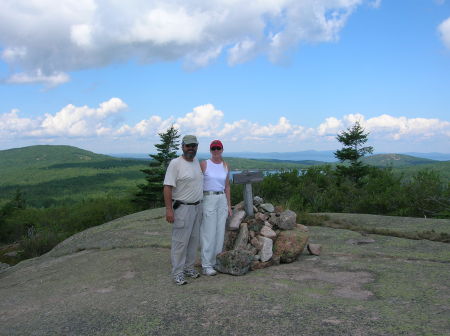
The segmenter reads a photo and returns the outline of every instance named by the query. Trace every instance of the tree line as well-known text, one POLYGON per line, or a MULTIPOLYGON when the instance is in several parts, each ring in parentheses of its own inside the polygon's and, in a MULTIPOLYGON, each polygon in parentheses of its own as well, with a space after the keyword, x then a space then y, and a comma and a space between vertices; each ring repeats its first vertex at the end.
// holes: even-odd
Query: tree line
MULTIPOLYGON (((390 168, 382 168, 366 165, 360 159, 373 152, 373 148, 365 145, 369 136, 358 122, 336 136, 342 147, 334 153, 339 162, 336 166, 327 165, 313 166, 302 170, 290 169, 266 176, 262 182, 253 185, 255 194, 263 197, 268 201, 299 212, 343 212, 403 216, 442 218, 450 218, 450 182, 442 180, 438 172, 428 169, 420 170, 408 178, 390 168)), ((19 189, 13 198, 0 208, 0 243, 20 242, 23 258, 27 258, 37 256, 48 251, 61 241, 73 234, 89 227, 101 224, 119 217, 145 209, 163 206, 162 192, 164 175, 170 160, 176 157, 179 146, 179 132, 172 126, 165 132, 160 134, 160 143, 155 145, 158 154, 150 155, 152 159, 146 168, 140 171, 145 175, 145 183, 138 185, 138 192, 132 197, 123 195, 86 199, 74 203, 57 206, 53 205, 43 208, 28 207, 23 194, 19 189)), ((242 185, 231 184, 231 195, 233 204, 240 202, 243 197, 242 185)))

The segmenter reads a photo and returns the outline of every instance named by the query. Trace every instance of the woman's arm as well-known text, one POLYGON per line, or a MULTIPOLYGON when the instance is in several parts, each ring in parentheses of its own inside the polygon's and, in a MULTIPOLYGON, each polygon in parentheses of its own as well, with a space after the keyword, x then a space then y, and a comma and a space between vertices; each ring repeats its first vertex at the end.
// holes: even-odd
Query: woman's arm
POLYGON ((203 173, 205 172, 207 165, 207 164, 206 160, 202 161, 201 160, 200 165, 201 169, 203 173))
POLYGON ((229 165, 225 163, 226 169, 227 167, 227 172, 225 184, 225 192, 227 200, 228 208, 228 215, 230 216, 232 215, 231 202, 230 182, 229 174, 230 170, 230 169, 229 165))

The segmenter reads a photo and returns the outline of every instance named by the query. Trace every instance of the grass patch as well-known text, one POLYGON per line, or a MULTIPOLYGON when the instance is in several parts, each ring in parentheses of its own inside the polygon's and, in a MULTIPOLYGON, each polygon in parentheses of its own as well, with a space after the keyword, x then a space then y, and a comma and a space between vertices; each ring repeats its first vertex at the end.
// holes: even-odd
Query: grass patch
MULTIPOLYGON (((438 232, 433 229, 421 231, 407 231, 399 226, 395 228, 378 227, 374 227, 364 222, 362 214, 359 221, 361 224, 354 223, 357 220, 349 220, 344 218, 332 218, 328 215, 300 213, 298 219, 300 223, 309 226, 320 226, 338 229, 344 229, 359 232, 359 233, 372 234, 417 240, 427 240, 439 242, 450 243, 450 234, 446 232, 438 232)), ((357 219, 358 218, 356 213, 351 215, 357 219)), ((346 214, 339 214, 343 217, 346 214)), ((413 229, 417 227, 410 227, 413 229)))

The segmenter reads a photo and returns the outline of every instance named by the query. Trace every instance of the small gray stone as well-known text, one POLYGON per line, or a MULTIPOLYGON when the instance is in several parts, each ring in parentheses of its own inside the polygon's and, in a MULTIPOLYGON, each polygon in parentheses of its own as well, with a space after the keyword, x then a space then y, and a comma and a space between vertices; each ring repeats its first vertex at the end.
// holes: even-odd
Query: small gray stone
POLYGON ((262 246, 262 245, 259 240, 259 239, 255 237, 256 238, 252 238, 250 242, 252 246, 254 246, 258 251, 261 250, 262 246))
POLYGON ((274 226, 278 226, 278 225, 280 221, 280 215, 275 213, 270 213, 270 215, 268 219, 269 222, 274 226))
POLYGON ((263 236, 267 238, 274 239, 276 238, 276 232, 269 227, 270 226, 264 225, 259 233, 263 236))
POLYGON ((296 227, 296 218, 297 216, 295 212, 291 210, 285 210, 287 211, 283 211, 280 215, 278 226, 281 229, 286 230, 290 230, 296 227))
POLYGON ((228 228, 230 230, 238 230, 242 221, 245 217, 246 214, 244 210, 239 210, 233 214, 229 221, 228 228))
POLYGON ((314 255, 319 256, 321 253, 321 245, 319 244, 308 244, 307 247, 308 252, 312 255, 314 255))
POLYGON ((256 220, 267 221, 269 217, 267 214, 259 212, 256 212, 254 217, 255 217, 256 220))
POLYGON ((246 249, 248 240, 249 234, 247 223, 241 223, 240 230, 235 242, 233 250, 243 249, 246 249))
POLYGON ((273 205, 269 203, 264 203, 260 205, 260 208, 266 212, 274 212, 275 209, 273 205))
POLYGON ((260 253, 260 258, 262 262, 265 262, 271 259, 273 255, 273 251, 272 250, 273 246, 273 242, 272 239, 266 237, 260 236, 258 239, 262 246, 260 253))
POLYGON ((256 206, 258 206, 264 202, 263 198, 259 197, 260 196, 255 196, 253 199, 253 204, 256 206))

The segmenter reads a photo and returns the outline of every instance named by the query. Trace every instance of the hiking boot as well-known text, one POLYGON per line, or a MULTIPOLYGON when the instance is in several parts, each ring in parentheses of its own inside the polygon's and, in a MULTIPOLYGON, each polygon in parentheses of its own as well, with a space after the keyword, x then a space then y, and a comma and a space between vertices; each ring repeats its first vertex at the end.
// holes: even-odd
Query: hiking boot
POLYGON ((217 272, 211 267, 203 267, 202 272, 205 275, 209 276, 213 276, 217 274, 217 272))
POLYGON ((185 279, 184 274, 182 273, 178 273, 180 274, 175 275, 173 279, 176 285, 184 285, 188 283, 185 279))
POLYGON ((192 268, 193 269, 188 269, 184 270, 184 275, 188 277, 194 278, 198 278, 200 275, 200 273, 196 270, 192 268))

